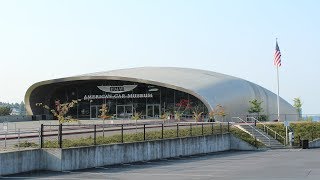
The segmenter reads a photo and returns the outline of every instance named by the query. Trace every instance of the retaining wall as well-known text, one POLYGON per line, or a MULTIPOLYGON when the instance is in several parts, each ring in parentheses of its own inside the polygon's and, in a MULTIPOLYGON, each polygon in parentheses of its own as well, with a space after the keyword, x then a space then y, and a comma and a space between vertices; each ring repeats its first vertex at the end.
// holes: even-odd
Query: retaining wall
POLYGON ((14 174, 17 173, 32 171, 42 169, 41 158, 43 157, 41 156, 42 152, 41 149, 35 149, 31 150, 18 151, 6 152, 0 152, 0 175, 14 174))
POLYGON ((100 166, 118 164, 153 160, 181 156, 185 156, 197 154, 233 150, 256 150, 256 148, 230 134, 225 134, 223 135, 218 135, 204 136, 181 138, 160 140, 141 142, 117 144, 83 147, 63 149, 39 149, 10 152, 4 152, 0 153, 0 175, 4 175, 24 172, 36 170, 49 170, 56 171, 75 170, 96 167, 100 166))
POLYGON ((320 148, 320 139, 316 139, 316 140, 309 142, 309 148, 320 148))

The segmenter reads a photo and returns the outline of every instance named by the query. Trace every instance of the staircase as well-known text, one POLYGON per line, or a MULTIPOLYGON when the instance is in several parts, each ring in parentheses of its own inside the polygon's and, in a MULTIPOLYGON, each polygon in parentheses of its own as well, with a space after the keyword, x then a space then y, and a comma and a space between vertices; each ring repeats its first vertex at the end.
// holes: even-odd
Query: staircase
POLYGON ((258 128, 252 124, 252 125, 246 123, 246 124, 237 125, 238 128, 246 132, 257 139, 259 141, 266 145, 268 147, 272 149, 279 149, 284 148, 286 147, 277 140, 270 136, 266 133, 258 128))

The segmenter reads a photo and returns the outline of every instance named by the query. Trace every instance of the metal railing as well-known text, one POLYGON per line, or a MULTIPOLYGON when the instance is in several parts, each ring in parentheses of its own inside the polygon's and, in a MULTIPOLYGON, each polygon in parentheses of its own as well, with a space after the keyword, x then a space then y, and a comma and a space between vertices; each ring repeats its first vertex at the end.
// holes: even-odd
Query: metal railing
POLYGON ((253 132, 255 131, 267 139, 268 139, 269 143, 269 148, 271 146, 271 142, 270 138, 265 135, 259 131, 254 127, 248 123, 248 122, 244 120, 239 117, 232 117, 232 119, 237 119, 244 123, 244 124, 249 126, 252 130, 251 135, 255 138, 256 138, 253 132))
POLYGON ((119 143, 137 142, 153 140, 187 137, 202 136, 208 135, 229 133, 231 124, 230 123, 210 122, 191 122, 169 123, 161 123, 149 122, 151 123, 109 124, 81 124, 57 125, 41 124, 39 129, 16 130, 12 129, 5 131, 0 131, 0 151, 5 150, 27 148, 57 148, 85 146, 119 143))
POLYGON ((114 125, 106 124, 84 125, 41 125, 40 132, 40 147, 45 148, 49 147, 54 148, 75 147, 82 146, 95 145, 119 143, 137 142, 163 139, 200 136, 229 133, 230 123, 221 123, 203 122, 201 123, 175 123, 166 124, 162 123, 154 124, 112 124, 114 125))
POLYGON ((256 121, 257 122, 262 125, 263 125, 263 128, 264 132, 265 132, 269 135, 274 135, 274 139, 275 137, 276 141, 279 136, 283 141, 283 144, 286 145, 286 143, 285 138, 274 130, 272 129, 264 123, 263 123, 254 117, 247 117, 253 119, 255 121, 255 125, 256 125, 256 121), (273 134, 269 134, 269 131, 273 132, 271 133, 273 134))
POLYGON ((34 147, 37 145, 35 144, 40 144, 40 129, 25 129, 21 130, 19 127, 19 129, 13 130, 4 130, 0 131, 0 150, 19 149, 25 146, 26 142, 33 145, 32 147, 34 147))

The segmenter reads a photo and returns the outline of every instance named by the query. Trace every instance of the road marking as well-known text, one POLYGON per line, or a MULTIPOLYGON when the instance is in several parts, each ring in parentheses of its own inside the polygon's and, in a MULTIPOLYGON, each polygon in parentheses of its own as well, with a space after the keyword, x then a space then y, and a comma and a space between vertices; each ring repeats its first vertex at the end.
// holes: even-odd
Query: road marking
POLYGON ((308 174, 306 175, 309 176, 312 170, 309 170, 308 174))

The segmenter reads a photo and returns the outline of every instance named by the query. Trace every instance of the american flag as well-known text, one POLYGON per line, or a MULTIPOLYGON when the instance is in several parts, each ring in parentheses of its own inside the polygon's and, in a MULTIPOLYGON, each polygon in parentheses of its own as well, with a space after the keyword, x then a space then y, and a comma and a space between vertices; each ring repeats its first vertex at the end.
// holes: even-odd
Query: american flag
POLYGON ((281 53, 277 42, 276 40, 276 44, 274 58, 274 65, 278 67, 282 66, 281 65, 281 53))

